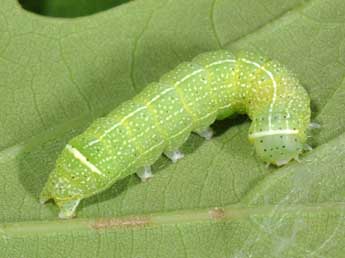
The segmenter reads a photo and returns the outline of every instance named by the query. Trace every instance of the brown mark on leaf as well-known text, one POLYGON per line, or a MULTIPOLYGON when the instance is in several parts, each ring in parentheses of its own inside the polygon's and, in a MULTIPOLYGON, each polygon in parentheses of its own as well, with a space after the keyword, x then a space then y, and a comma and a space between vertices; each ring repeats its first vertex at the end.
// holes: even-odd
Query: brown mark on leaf
POLYGON ((126 218, 116 218, 118 219, 113 218, 109 218, 99 219, 97 220, 93 223, 91 225, 92 228, 98 230, 102 229, 121 228, 127 228, 138 227, 142 226, 149 225, 151 222, 149 217, 128 217, 126 218))
POLYGON ((209 210, 209 216, 211 219, 218 220, 223 219, 225 216, 224 209, 222 208, 216 207, 214 208, 209 210))

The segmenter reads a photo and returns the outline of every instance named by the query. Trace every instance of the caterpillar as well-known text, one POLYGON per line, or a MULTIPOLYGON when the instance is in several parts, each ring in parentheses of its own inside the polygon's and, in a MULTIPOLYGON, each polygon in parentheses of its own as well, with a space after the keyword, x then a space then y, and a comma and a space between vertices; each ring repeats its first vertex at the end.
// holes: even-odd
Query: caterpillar
POLYGON ((144 181, 153 176, 150 167, 163 153, 174 162, 184 157, 179 149, 193 131, 206 139, 210 139, 213 133, 209 126, 217 119, 223 119, 236 113, 247 114, 252 121, 249 130, 249 141, 253 144, 260 159, 266 163, 281 166, 298 157, 302 152, 307 136, 307 130, 310 123, 310 100, 308 94, 294 75, 278 62, 255 53, 240 51, 235 53, 225 50, 218 50, 197 55, 191 62, 184 62, 171 71, 162 76, 159 82, 151 83, 132 99, 121 104, 106 116, 95 120, 86 131, 70 140, 56 161, 56 165, 49 177, 40 195, 41 204, 52 198, 60 209, 59 218, 70 218, 74 216, 76 209, 81 200, 96 194, 110 187, 115 181, 135 173, 144 181))

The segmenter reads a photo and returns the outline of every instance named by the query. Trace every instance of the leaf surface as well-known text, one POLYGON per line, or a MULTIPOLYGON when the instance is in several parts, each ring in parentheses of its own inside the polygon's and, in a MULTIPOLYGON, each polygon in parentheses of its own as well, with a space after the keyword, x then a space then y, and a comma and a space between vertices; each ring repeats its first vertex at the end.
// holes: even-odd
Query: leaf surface
POLYGON ((0 12, 0 163, 0 257, 158 257, 215 258, 232 257, 342 257, 345 227, 345 115, 345 68, 345 2, 340 0, 275 0, 253 1, 249 0, 185 1, 137 0, 94 15, 72 19, 61 19, 38 16, 23 10, 15 0, 3 0, 0 12), (175 165, 162 158, 154 165, 154 179, 143 184, 134 176, 122 180, 106 191, 82 202, 76 219, 65 221, 57 220, 57 208, 52 202, 42 207, 38 202, 38 195, 54 165, 55 159, 68 140, 82 131, 97 117, 104 115, 181 62, 189 60, 197 54, 218 48, 255 50, 280 61, 297 74, 312 99, 313 119, 321 124, 321 129, 314 132, 311 141, 315 148, 303 156, 301 163, 294 162, 282 168, 268 168, 255 156, 247 138, 249 120, 244 117, 215 122, 216 137, 206 142, 193 134, 183 148, 187 156, 175 165))

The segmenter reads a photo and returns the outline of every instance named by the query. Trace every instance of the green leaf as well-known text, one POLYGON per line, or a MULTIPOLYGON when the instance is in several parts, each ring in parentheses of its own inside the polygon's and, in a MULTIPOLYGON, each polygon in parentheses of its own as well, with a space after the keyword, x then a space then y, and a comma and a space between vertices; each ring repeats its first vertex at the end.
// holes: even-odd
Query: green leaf
POLYGON ((248 0, 188 1, 137 0, 92 16, 73 19, 61 19, 38 16, 23 10, 15 0, 2 0, 0 14, 0 214, 0 257, 130 257, 145 258, 184 257, 188 258, 257 257, 342 257, 345 232, 345 87, 344 71, 345 61, 345 2, 341 0, 274 0, 252 1, 248 0), (38 195, 54 164, 56 158, 68 139, 84 130, 93 119, 105 114, 182 61, 189 60, 198 53, 218 48, 238 49, 242 48, 256 50, 283 63, 297 74, 311 96, 313 108, 313 119, 323 126, 312 135, 314 150, 302 156, 301 163, 294 162, 283 168, 266 168, 256 156, 247 140, 248 120, 244 117, 217 122, 214 126, 217 136, 207 143, 193 134, 184 146, 185 159, 173 165, 163 157, 154 166, 155 178, 143 184, 134 176, 124 179, 105 192, 82 202, 76 219, 63 221, 57 219, 57 208, 52 202, 42 207, 38 202, 38 195))

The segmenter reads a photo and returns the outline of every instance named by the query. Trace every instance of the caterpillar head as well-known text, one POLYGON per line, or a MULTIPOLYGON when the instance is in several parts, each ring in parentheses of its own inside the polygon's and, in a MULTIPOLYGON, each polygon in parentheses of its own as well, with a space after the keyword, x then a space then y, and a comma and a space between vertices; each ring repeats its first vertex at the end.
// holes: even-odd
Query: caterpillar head
POLYGON ((301 140, 297 134, 276 134, 274 135, 265 135, 254 139, 254 144, 256 151, 257 155, 264 161, 270 164, 275 164, 273 165, 281 166, 287 164, 290 160, 299 158, 297 157, 301 154, 303 145, 301 140))

